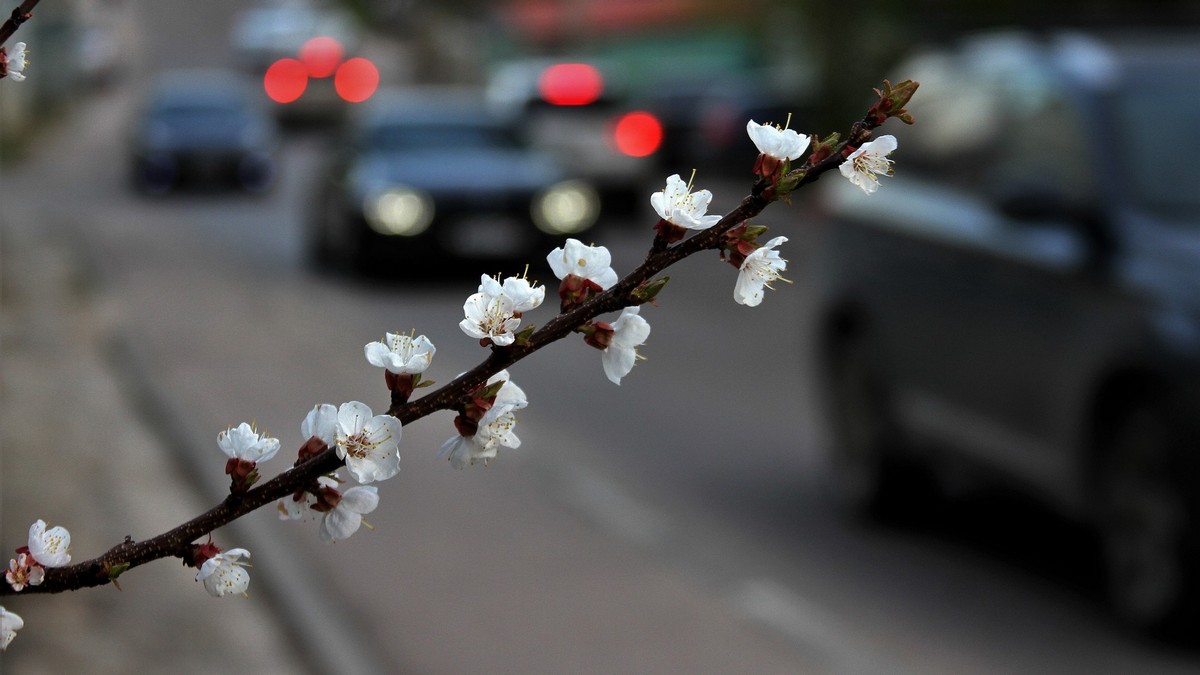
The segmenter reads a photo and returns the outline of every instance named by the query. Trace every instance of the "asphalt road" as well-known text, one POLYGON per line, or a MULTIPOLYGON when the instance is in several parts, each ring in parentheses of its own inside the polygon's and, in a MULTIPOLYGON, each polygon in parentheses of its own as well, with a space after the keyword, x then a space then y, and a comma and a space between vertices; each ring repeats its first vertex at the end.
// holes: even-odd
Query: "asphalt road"
MULTIPOLYGON (((783 251, 792 262, 791 280, 752 310, 732 302, 734 270, 710 256, 680 264, 657 306, 642 310, 654 329, 640 363, 618 388, 605 380, 595 351, 569 339, 512 370, 531 402, 517 428, 524 445, 487 466, 455 471, 434 455, 453 430, 449 415, 438 415, 405 428, 400 476, 381 485, 382 505, 369 519, 376 529, 331 547, 319 543, 313 524, 280 523, 266 510, 217 541, 254 550, 262 537, 254 578, 272 580, 265 598, 310 651, 344 650, 362 670, 451 673, 485 669, 499 672, 1200 673, 1200 660, 1130 637, 1107 619, 1098 599, 1086 537, 1036 510, 1004 500, 1000 509, 969 501, 931 522, 897 527, 860 527, 839 521, 820 493, 821 433, 806 355, 811 295, 806 289, 806 253, 820 233, 807 228, 802 196, 791 210, 778 204, 762 222, 793 238, 783 251)), ((439 347, 429 378, 444 382, 485 356, 457 327, 463 302, 484 270, 456 264, 457 281, 422 284, 371 283, 311 273, 302 263, 301 228, 307 189, 324 141, 313 134, 288 140, 282 186, 266 197, 191 194, 144 200, 126 189, 120 143, 134 84, 156 64, 195 65, 206 45, 223 41, 222 2, 199 12, 188 2, 140 2, 149 31, 140 76, 79 106, 88 122, 69 122, 24 168, 6 175, 6 200, 74 236, 98 267, 124 335, 120 356, 135 394, 159 422, 165 449, 196 474, 196 490, 218 502, 225 482, 215 434, 229 425, 254 419, 294 450, 300 443, 299 423, 312 404, 358 399, 379 409, 387 400, 381 376, 362 357, 362 345, 390 331, 416 329, 439 347)), ((646 231, 596 234, 613 252, 618 273, 640 260, 654 216, 646 207, 646 231)), ((732 207, 740 196, 736 184, 708 185, 718 192, 714 210, 732 207)), ((542 324, 553 314, 549 305, 526 317, 542 324)))

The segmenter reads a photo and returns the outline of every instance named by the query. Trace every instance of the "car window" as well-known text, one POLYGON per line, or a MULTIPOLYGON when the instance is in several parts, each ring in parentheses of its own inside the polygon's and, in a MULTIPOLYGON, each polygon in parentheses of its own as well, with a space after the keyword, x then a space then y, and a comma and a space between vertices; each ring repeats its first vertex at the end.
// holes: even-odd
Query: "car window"
POLYGON ((1094 194, 1095 149, 1086 140, 1088 127, 1076 104, 1063 90, 1039 91, 1028 99, 1021 99, 1018 92, 1008 92, 1019 105, 1009 112, 1004 141, 995 146, 990 180, 993 184, 1014 183, 1021 185, 1036 184, 1052 190, 1070 204, 1085 204, 1094 194))
POLYGON ((1182 65, 1174 67, 1145 67, 1131 71, 1116 99, 1116 121, 1121 149, 1132 199, 1141 206, 1170 215, 1195 212, 1200 205, 1200 193, 1196 189, 1194 162, 1200 142, 1200 64, 1182 65))
POLYGON ((1076 103, 1059 86, 1037 50, 1024 39, 1004 34, 973 42, 960 51, 931 51, 914 57, 901 69, 922 83, 921 95, 908 107, 921 123, 894 131, 904 155, 906 169, 929 175, 942 183, 973 194, 989 195, 999 182, 1014 181, 1052 186, 1068 200, 1083 199, 1093 188, 1093 157, 1076 103))
POLYGON ((396 124, 386 124, 367 129, 360 141, 361 148, 379 151, 401 151, 473 148, 477 149, 494 148, 511 148, 516 146, 515 139, 499 127, 482 125, 396 124))

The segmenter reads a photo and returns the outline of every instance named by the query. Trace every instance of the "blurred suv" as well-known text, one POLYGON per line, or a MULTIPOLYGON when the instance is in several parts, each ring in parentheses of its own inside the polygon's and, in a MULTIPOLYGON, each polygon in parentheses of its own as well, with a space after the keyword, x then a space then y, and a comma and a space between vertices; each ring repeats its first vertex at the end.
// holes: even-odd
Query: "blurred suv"
POLYGON ((435 269, 455 260, 539 261, 567 236, 581 236, 596 223, 600 206, 597 192, 589 182, 573 177, 554 157, 521 143, 513 128, 488 114, 480 97, 464 90, 436 88, 382 92, 363 105, 339 141, 335 151, 315 190, 307 246, 317 266, 338 265, 363 271, 400 272, 435 269))
POLYGON ((1003 482, 1095 528, 1105 563, 1109 596, 1118 614, 1136 626, 1160 631, 1195 625, 1200 593, 1200 176, 1194 160, 1200 149, 1200 41, 1157 35, 1116 38, 1008 33, 978 36, 913 58, 895 73, 922 82, 911 107, 918 124, 897 130, 896 175, 868 198, 846 181, 824 181, 818 198, 829 225, 819 255, 820 349, 832 436, 829 481, 843 504, 858 513, 886 514, 964 476, 1003 482))

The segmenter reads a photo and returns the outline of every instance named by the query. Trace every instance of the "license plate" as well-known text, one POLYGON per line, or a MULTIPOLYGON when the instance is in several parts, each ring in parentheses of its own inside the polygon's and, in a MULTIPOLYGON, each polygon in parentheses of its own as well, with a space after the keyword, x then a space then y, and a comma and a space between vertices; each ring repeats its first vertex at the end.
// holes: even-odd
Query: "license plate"
POLYGON ((467 218, 453 225, 450 245, 452 250, 459 255, 474 257, 497 257, 514 255, 525 249, 529 229, 513 217, 492 216, 467 218))

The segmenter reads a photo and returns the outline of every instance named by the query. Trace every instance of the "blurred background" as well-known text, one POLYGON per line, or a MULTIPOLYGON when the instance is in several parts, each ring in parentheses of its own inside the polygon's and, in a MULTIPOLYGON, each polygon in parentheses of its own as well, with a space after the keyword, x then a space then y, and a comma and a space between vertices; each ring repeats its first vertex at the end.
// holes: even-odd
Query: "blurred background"
MULTIPOLYGON (((544 255, 569 236, 609 246, 618 274, 641 262, 655 218, 647 199, 674 172, 715 193, 712 212, 729 211, 749 190, 754 149, 744 134, 748 118, 826 135, 860 116, 883 78, 920 80, 914 129, 899 129, 898 174, 869 199, 832 175, 756 221, 787 237, 788 279, 755 310, 731 301, 735 272, 712 255, 682 262, 647 318, 654 328, 637 369, 614 388, 591 349, 567 339, 512 370, 531 402, 520 418, 521 448, 458 473, 435 453, 454 428, 442 414, 405 428, 400 475, 383 485, 373 530, 324 546, 311 523, 280 523, 268 508, 216 533, 216 543, 253 552, 251 598, 210 599, 192 580, 195 572, 165 561, 132 572, 117 590, 5 600, 27 623, 0 663, 12 672, 357 672, 1200 673, 1194 610, 1200 569, 1191 406, 1199 377, 1193 276, 1196 169, 1200 8, 1191 2, 945 2, 694 0, 327 1, 44 0, 14 39, 31 45, 26 82, 0 81, 1 540, 16 549, 35 518, 70 528, 77 560, 167 530, 227 492, 215 434, 250 419, 296 449, 301 418, 317 402, 388 402, 381 374, 363 360, 359 345, 414 328, 438 345, 430 379, 444 383, 485 356, 455 325, 479 274, 521 274, 552 283, 544 255)), ((548 307, 525 317, 540 326, 554 314, 548 307)))

